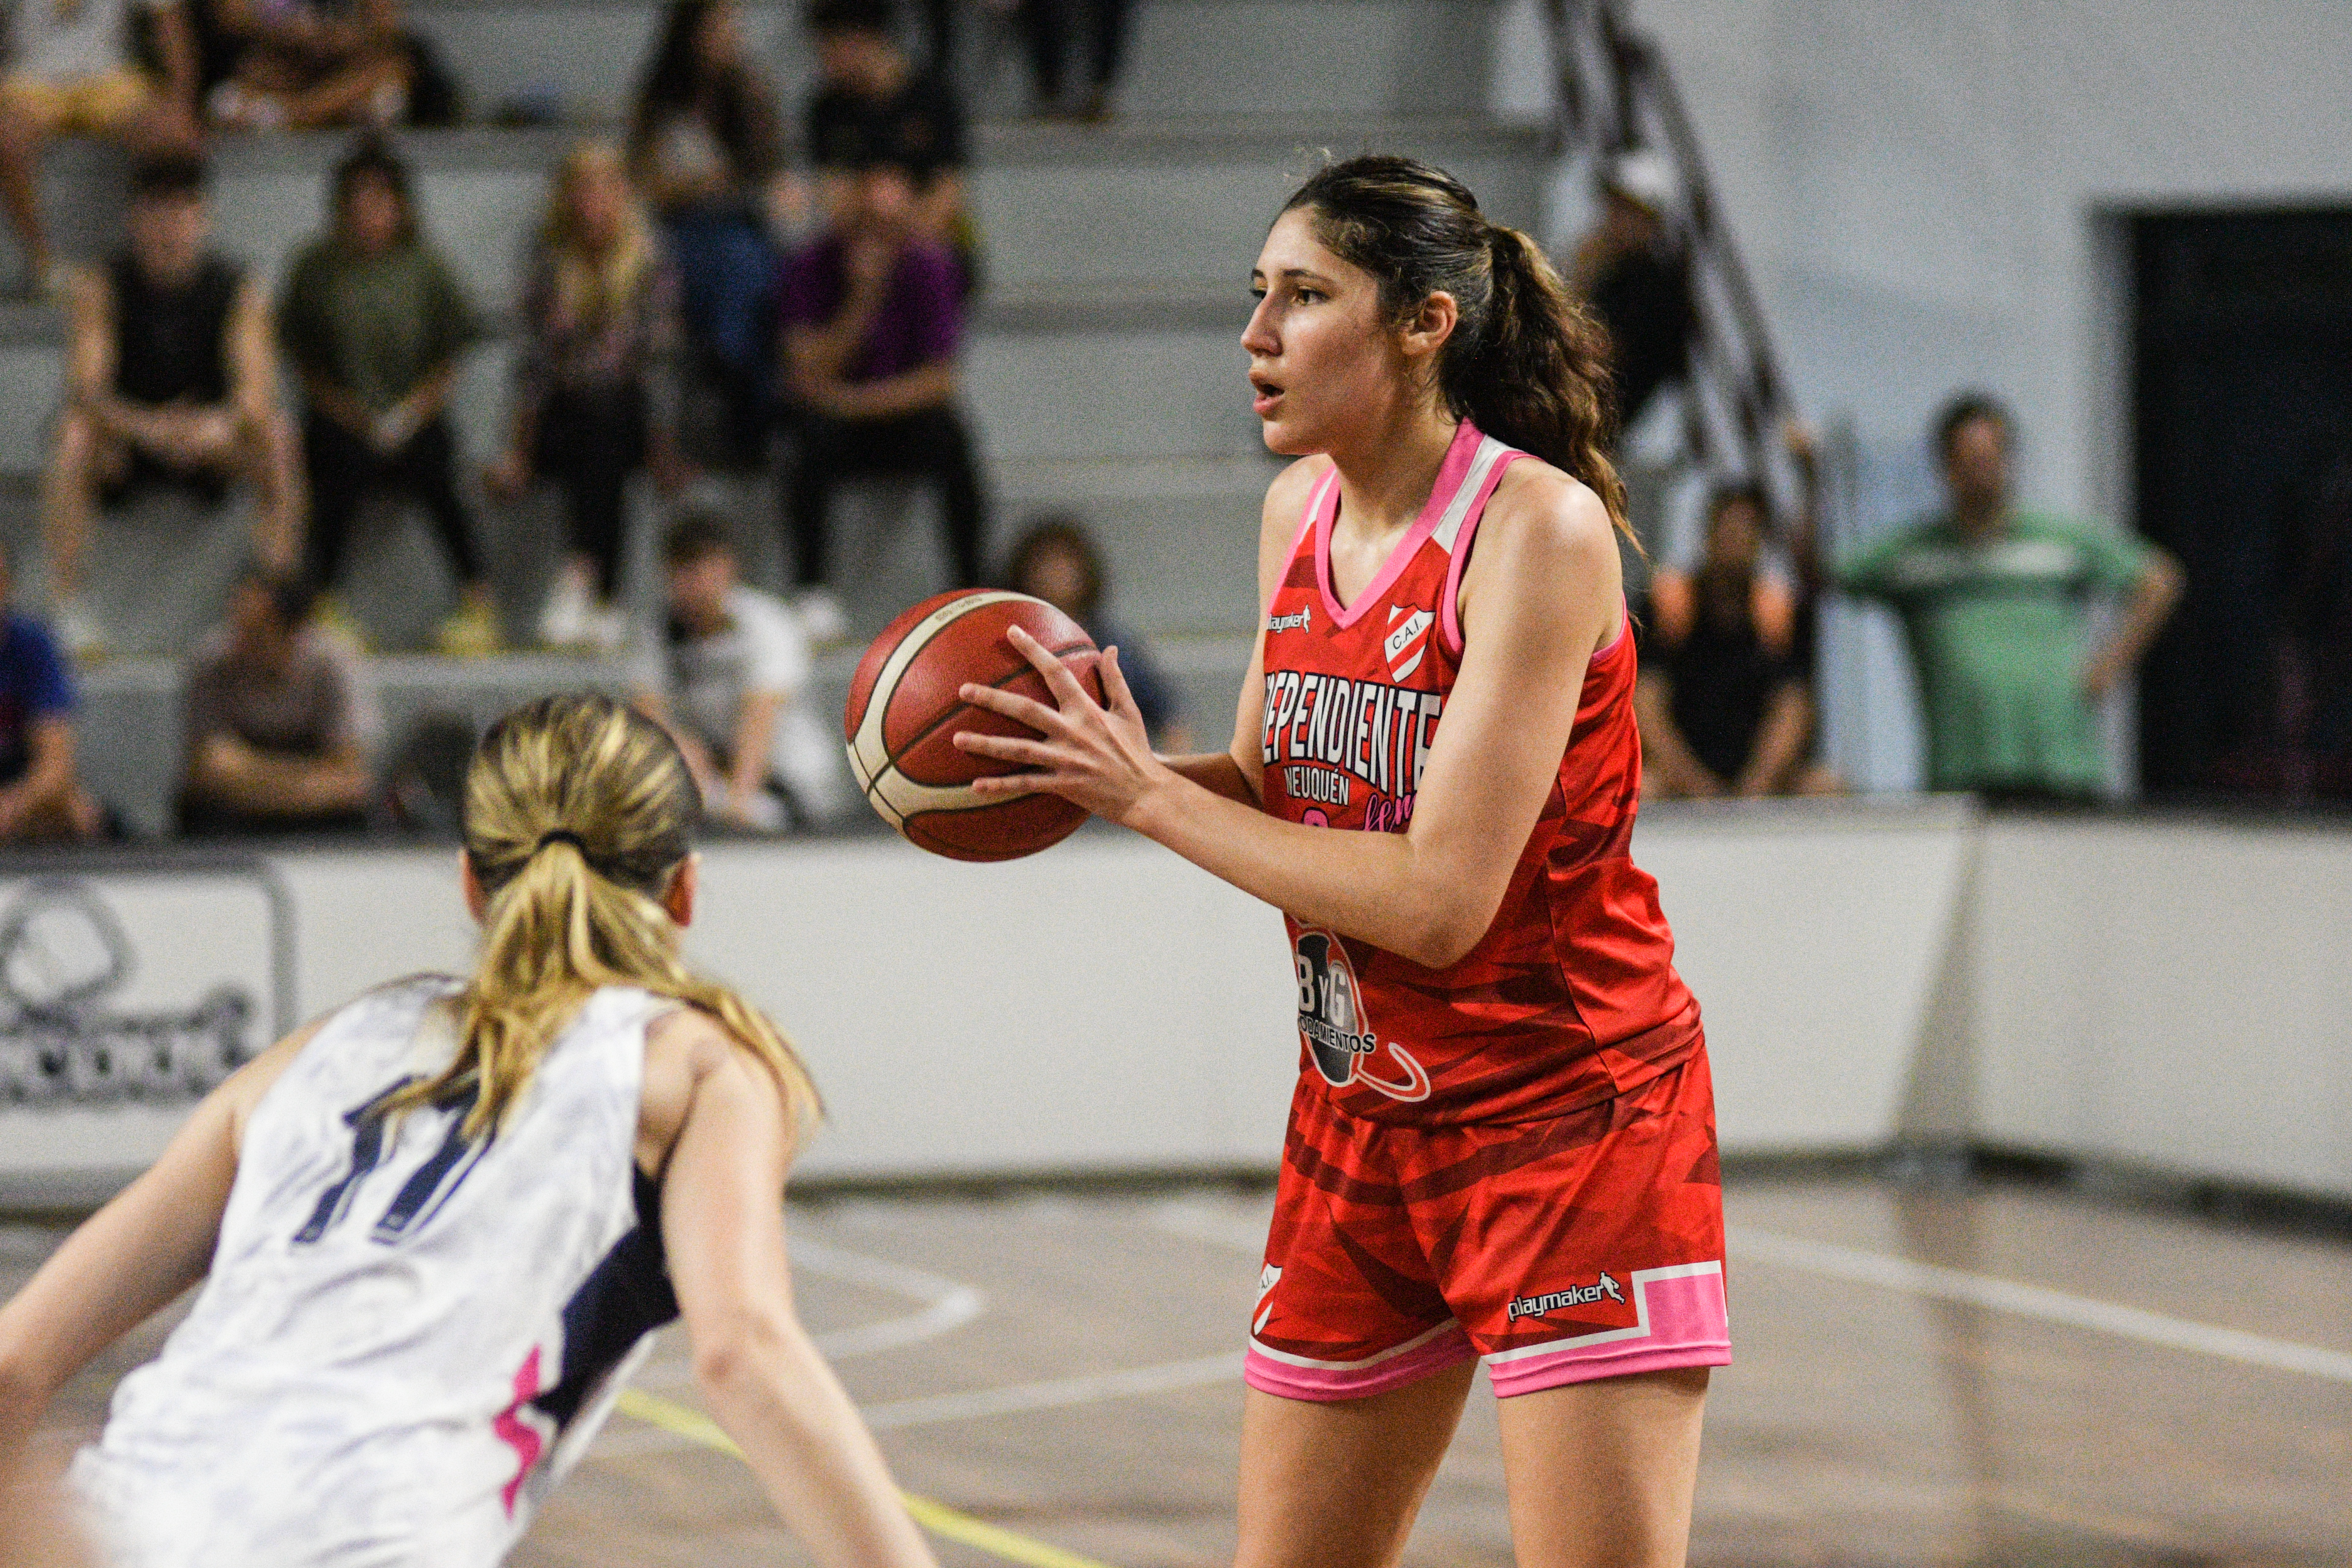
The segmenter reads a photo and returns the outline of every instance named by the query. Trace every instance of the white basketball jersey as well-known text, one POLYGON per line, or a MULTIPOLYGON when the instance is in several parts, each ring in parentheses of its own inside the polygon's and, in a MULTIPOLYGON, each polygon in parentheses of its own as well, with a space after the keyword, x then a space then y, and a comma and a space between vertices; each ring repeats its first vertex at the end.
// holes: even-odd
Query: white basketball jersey
POLYGON ((453 1055, 455 980, 425 976, 373 991, 330 1017, 251 1114, 208 1280, 159 1358, 122 1382, 102 1437, 77 1458, 73 1478, 123 1568, 469 1568, 499 1563, 525 1531, 537 1505, 590 1441, 653 1330, 677 1316, 658 1234, 658 1189, 635 1165, 646 1024, 674 1003, 631 988, 600 990, 548 1050, 530 1086, 496 1133, 467 1143, 458 1133, 468 1102, 415 1110, 387 1124, 378 1108, 401 1086, 440 1070, 453 1055))

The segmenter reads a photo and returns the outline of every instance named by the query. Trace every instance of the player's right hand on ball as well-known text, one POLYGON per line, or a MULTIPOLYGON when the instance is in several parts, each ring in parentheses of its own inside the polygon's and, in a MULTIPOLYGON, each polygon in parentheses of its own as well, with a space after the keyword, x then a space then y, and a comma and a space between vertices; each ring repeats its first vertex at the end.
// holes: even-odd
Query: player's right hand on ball
POLYGON ((1103 650, 1099 668, 1108 705, 1096 702, 1060 658, 1018 626, 1007 629, 1007 640, 1037 668, 1058 706, 1050 707, 1018 694, 969 682, 958 693, 967 704, 990 709, 1038 732, 1034 740, 962 731, 954 742, 967 752, 1024 765, 1030 771, 973 780, 975 792, 1006 795, 1041 791, 1056 795, 1105 819, 1126 825, 1140 799, 1176 777, 1152 752, 1143 721, 1118 664, 1116 647, 1103 650))

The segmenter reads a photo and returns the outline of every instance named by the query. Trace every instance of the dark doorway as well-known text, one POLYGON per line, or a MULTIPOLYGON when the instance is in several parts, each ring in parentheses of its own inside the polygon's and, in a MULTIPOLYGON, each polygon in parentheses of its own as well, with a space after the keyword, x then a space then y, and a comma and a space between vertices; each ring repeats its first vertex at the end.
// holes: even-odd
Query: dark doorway
POLYGON ((2131 222, 2136 306, 2136 471, 2140 530, 2180 557, 2188 574, 2188 596, 2142 671, 2140 742, 2142 784, 2151 797, 2352 798, 2352 209, 2141 215, 2131 222))

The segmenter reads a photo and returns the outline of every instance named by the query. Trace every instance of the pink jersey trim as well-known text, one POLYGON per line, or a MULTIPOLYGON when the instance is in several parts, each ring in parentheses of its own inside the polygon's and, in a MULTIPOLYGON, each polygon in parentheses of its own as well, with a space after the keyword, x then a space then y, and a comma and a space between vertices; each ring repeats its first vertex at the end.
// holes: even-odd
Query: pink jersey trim
POLYGON ((1591 661, 1596 663, 1612 656, 1627 639, 1630 630, 1630 608, 1621 594, 1621 611, 1620 625, 1616 636, 1591 655, 1591 661))
POLYGON ((1403 538, 1400 540, 1373 580, 1358 595, 1352 609, 1342 606, 1333 586, 1329 553, 1330 532, 1338 510, 1337 471, 1334 468, 1326 487, 1314 496, 1309 518, 1316 530, 1315 574, 1321 596, 1336 625, 1343 629, 1352 626, 1372 605, 1381 601, 1428 539, 1458 490, 1475 457, 1482 437, 1466 418, 1458 425, 1427 501, 1403 538))
POLYGON ((1486 506, 1511 462, 1529 455, 1515 448, 1506 450, 1490 470, 1465 517, 1454 547, 1440 599, 1440 627, 1443 644, 1450 656, 1458 658, 1463 649, 1463 637, 1459 619, 1459 595, 1460 584, 1486 506))
POLYGON ((1246 1386, 1281 1397, 1323 1403, 1360 1398, 1389 1391, 1475 1357, 1475 1349, 1458 1324, 1448 1324, 1446 1330, 1398 1355, 1374 1357, 1356 1364, 1300 1365, 1276 1360, 1253 1342, 1244 1356, 1244 1376, 1246 1386))
POLYGON ((1496 1394, 1503 1398, 1576 1383, 1674 1368, 1724 1365, 1731 1363, 1727 1297, 1720 1263, 1679 1269, 1638 1272, 1633 1279, 1642 1323, 1632 1331, 1607 1331, 1557 1342, 1521 1347, 1488 1358, 1488 1374, 1496 1394))
POLYGON ((520 1416, 528 1404, 544 1391, 541 1380, 541 1350, 534 1346, 512 1382, 514 1402, 492 1421, 493 1433, 513 1450, 518 1463, 516 1473, 501 1489, 501 1497, 508 1518, 512 1519, 521 1489, 545 1451, 545 1437, 520 1416))
POLYGON ((1335 467, 1327 470, 1311 490, 1302 515, 1301 522, 1290 548, 1290 556, 1295 557, 1300 548, 1305 545, 1316 529, 1318 519, 1327 493, 1337 484, 1338 472, 1335 467))

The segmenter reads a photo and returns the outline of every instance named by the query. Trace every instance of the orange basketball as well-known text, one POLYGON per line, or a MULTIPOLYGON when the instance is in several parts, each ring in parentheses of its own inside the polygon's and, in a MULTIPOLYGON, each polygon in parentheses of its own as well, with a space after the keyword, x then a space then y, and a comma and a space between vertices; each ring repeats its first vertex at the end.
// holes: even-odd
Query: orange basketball
POLYGON ((1053 707, 1054 700, 1037 669, 1007 640, 1006 630, 1017 624, 1066 662, 1095 700, 1103 700, 1097 649, 1074 620, 1043 600, 1004 590, 959 590, 933 596, 901 613, 870 645, 855 674, 844 716, 851 770, 875 810, 911 843, 937 854, 967 861, 1006 861, 1042 850, 1069 836, 1086 819, 1083 808, 1043 793, 1007 799, 980 795, 969 786, 979 776, 1024 771, 1024 767, 961 751, 951 737, 965 731, 1034 739, 1034 731, 991 710, 968 705, 957 694, 967 681, 1013 691, 1053 707))

